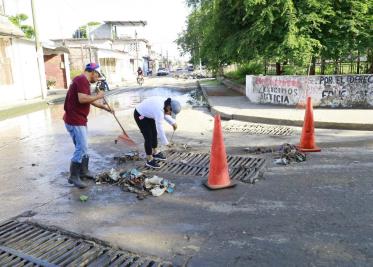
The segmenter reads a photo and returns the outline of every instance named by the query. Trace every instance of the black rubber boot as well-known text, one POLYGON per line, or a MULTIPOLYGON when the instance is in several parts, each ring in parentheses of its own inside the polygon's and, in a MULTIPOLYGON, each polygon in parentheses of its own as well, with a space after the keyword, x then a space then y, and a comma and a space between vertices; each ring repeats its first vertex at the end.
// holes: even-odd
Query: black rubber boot
POLYGON ((87 186, 81 181, 80 177, 81 163, 71 162, 70 167, 70 176, 68 180, 69 183, 73 184, 77 187, 81 189, 85 188, 87 186))
POLYGON ((80 177, 94 180, 95 179, 93 174, 89 171, 88 167, 89 163, 89 155, 88 157, 87 155, 82 158, 82 162, 80 172, 80 177))

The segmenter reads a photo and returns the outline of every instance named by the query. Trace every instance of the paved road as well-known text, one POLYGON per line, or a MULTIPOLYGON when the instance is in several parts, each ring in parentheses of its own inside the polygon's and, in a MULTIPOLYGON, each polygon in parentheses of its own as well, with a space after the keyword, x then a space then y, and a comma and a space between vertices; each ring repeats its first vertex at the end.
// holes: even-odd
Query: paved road
MULTIPOLYGON (((373 198, 372 169, 373 143, 368 132, 336 131, 322 130, 318 131, 317 141, 324 145, 321 153, 309 154, 306 162, 287 166, 275 166, 270 155, 266 155, 269 164, 263 180, 253 185, 240 183, 235 189, 211 192, 201 186, 202 178, 166 175, 177 184, 176 193, 139 201, 134 194, 123 192, 115 187, 90 184, 89 188, 81 190, 71 187, 66 181, 68 162, 73 148, 61 121, 62 107, 57 105, 28 115, 1 122, 0 153, 0 222, 30 209, 37 214, 28 219, 47 225, 56 225, 68 230, 93 236, 132 251, 156 256, 193 266, 373 266, 373 217, 372 208, 373 198), (90 197, 86 203, 80 203, 79 196, 83 193, 90 197)), ((90 144, 93 170, 97 172, 116 166, 111 158, 124 152, 127 148, 113 143, 119 129, 109 114, 93 109, 89 120, 90 144)), ((207 152, 211 141, 212 117, 207 110, 188 107, 179 116, 179 130, 174 138, 178 144, 189 143, 195 152, 207 152)), ((281 144, 285 142, 298 142, 300 129, 294 128, 295 136, 256 136, 239 133, 224 133, 228 153, 245 155, 244 148, 249 146, 281 144)), ((121 109, 132 97, 124 93, 115 96, 117 113, 132 137, 141 144, 141 137, 136 128, 131 115, 132 110, 121 109)), ((224 121, 223 126, 241 122, 224 121)), ((194 85, 189 83, 181 86, 183 90, 194 85)), ((167 129, 167 134, 171 135, 171 129, 167 129)))

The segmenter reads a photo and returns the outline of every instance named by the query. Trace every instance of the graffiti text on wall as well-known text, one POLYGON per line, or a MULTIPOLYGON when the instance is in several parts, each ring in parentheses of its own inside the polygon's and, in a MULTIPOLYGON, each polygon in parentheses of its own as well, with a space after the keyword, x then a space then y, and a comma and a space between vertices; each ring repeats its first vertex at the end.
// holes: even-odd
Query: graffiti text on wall
POLYGON ((320 84, 325 84, 323 85, 332 84, 373 84, 373 75, 368 76, 366 75, 357 75, 353 76, 320 76, 320 84))
POLYGON ((269 87, 264 86, 259 88, 257 92, 260 93, 261 97, 261 101, 273 103, 290 104, 289 97, 298 96, 298 90, 300 89, 294 88, 289 88, 269 87))

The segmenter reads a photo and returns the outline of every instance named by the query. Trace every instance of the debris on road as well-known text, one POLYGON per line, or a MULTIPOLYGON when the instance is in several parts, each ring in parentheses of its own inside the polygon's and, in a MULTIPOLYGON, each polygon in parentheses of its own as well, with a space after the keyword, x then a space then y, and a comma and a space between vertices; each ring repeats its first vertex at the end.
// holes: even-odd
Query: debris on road
POLYGON ((289 163, 286 158, 278 158, 280 159, 276 159, 274 162, 275 164, 280 165, 285 165, 289 164, 289 163))
POLYGON ((80 195, 80 201, 82 202, 86 202, 88 200, 88 196, 84 195, 80 195))
POLYGON ((306 154, 300 151, 296 146, 289 144, 283 144, 280 148, 277 153, 279 154, 279 159, 282 159, 283 163, 286 163, 282 165, 285 165, 289 164, 292 162, 302 162, 306 161, 306 154))
POLYGON ((182 150, 190 150, 192 147, 190 145, 186 144, 180 144, 174 143, 170 143, 170 145, 169 145, 171 149, 171 151, 173 151, 177 149, 182 150))
POLYGON ((258 154, 271 153, 274 157, 274 163, 278 165, 287 165, 291 163, 292 162, 302 162, 306 160, 306 156, 305 153, 301 152, 296 146, 286 143, 280 146, 264 147, 251 147, 244 149, 248 153, 258 154))
POLYGON ((128 161, 137 161, 141 160, 141 156, 139 152, 137 151, 130 151, 121 156, 115 156, 114 159, 119 164, 126 163, 128 161))
POLYGON ((105 172, 100 174, 96 177, 96 184, 104 184, 106 183, 119 186, 122 190, 130 192, 137 194, 137 198, 141 200, 150 195, 157 197, 162 195, 166 192, 171 193, 174 191, 175 185, 168 180, 161 177, 155 176, 149 178, 144 174, 136 169, 132 169, 129 171, 117 170, 113 168, 109 172, 105 172))
POLYGON ((110 172, 109 176, 113 181, 117 181, 119 177, 119 174, 113 167, 110 172))
POLYGON ((207 107, 209 106, 207 101, 204 96, 201 90, 197 89, 194 89, 189 93, 187 103, 193 107, 207 107))

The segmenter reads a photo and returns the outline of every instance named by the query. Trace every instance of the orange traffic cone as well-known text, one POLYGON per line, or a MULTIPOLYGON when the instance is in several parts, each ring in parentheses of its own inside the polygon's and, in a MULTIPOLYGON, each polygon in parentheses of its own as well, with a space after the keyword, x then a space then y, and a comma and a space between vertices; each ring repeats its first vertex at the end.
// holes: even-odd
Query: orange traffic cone
POLYGON ((221 189, 232 187, 236 185, 230 181, 228 166, 226 152, 223 137, 221 123, 220 115, 216 115, 215 118, 213 136, 211 151, 210 156, 210 163, 208 180, 203 184, 208 188, 212 190, 221 189))
POLYGON ((316 146, 315 141, 314 121, 313 116, 313 110, 311 97, 307 97, 307 102, 304 121, 301 138, 300 143, 297 147, 303 152, 320 152, 321 150, 320 148, 316 146))

